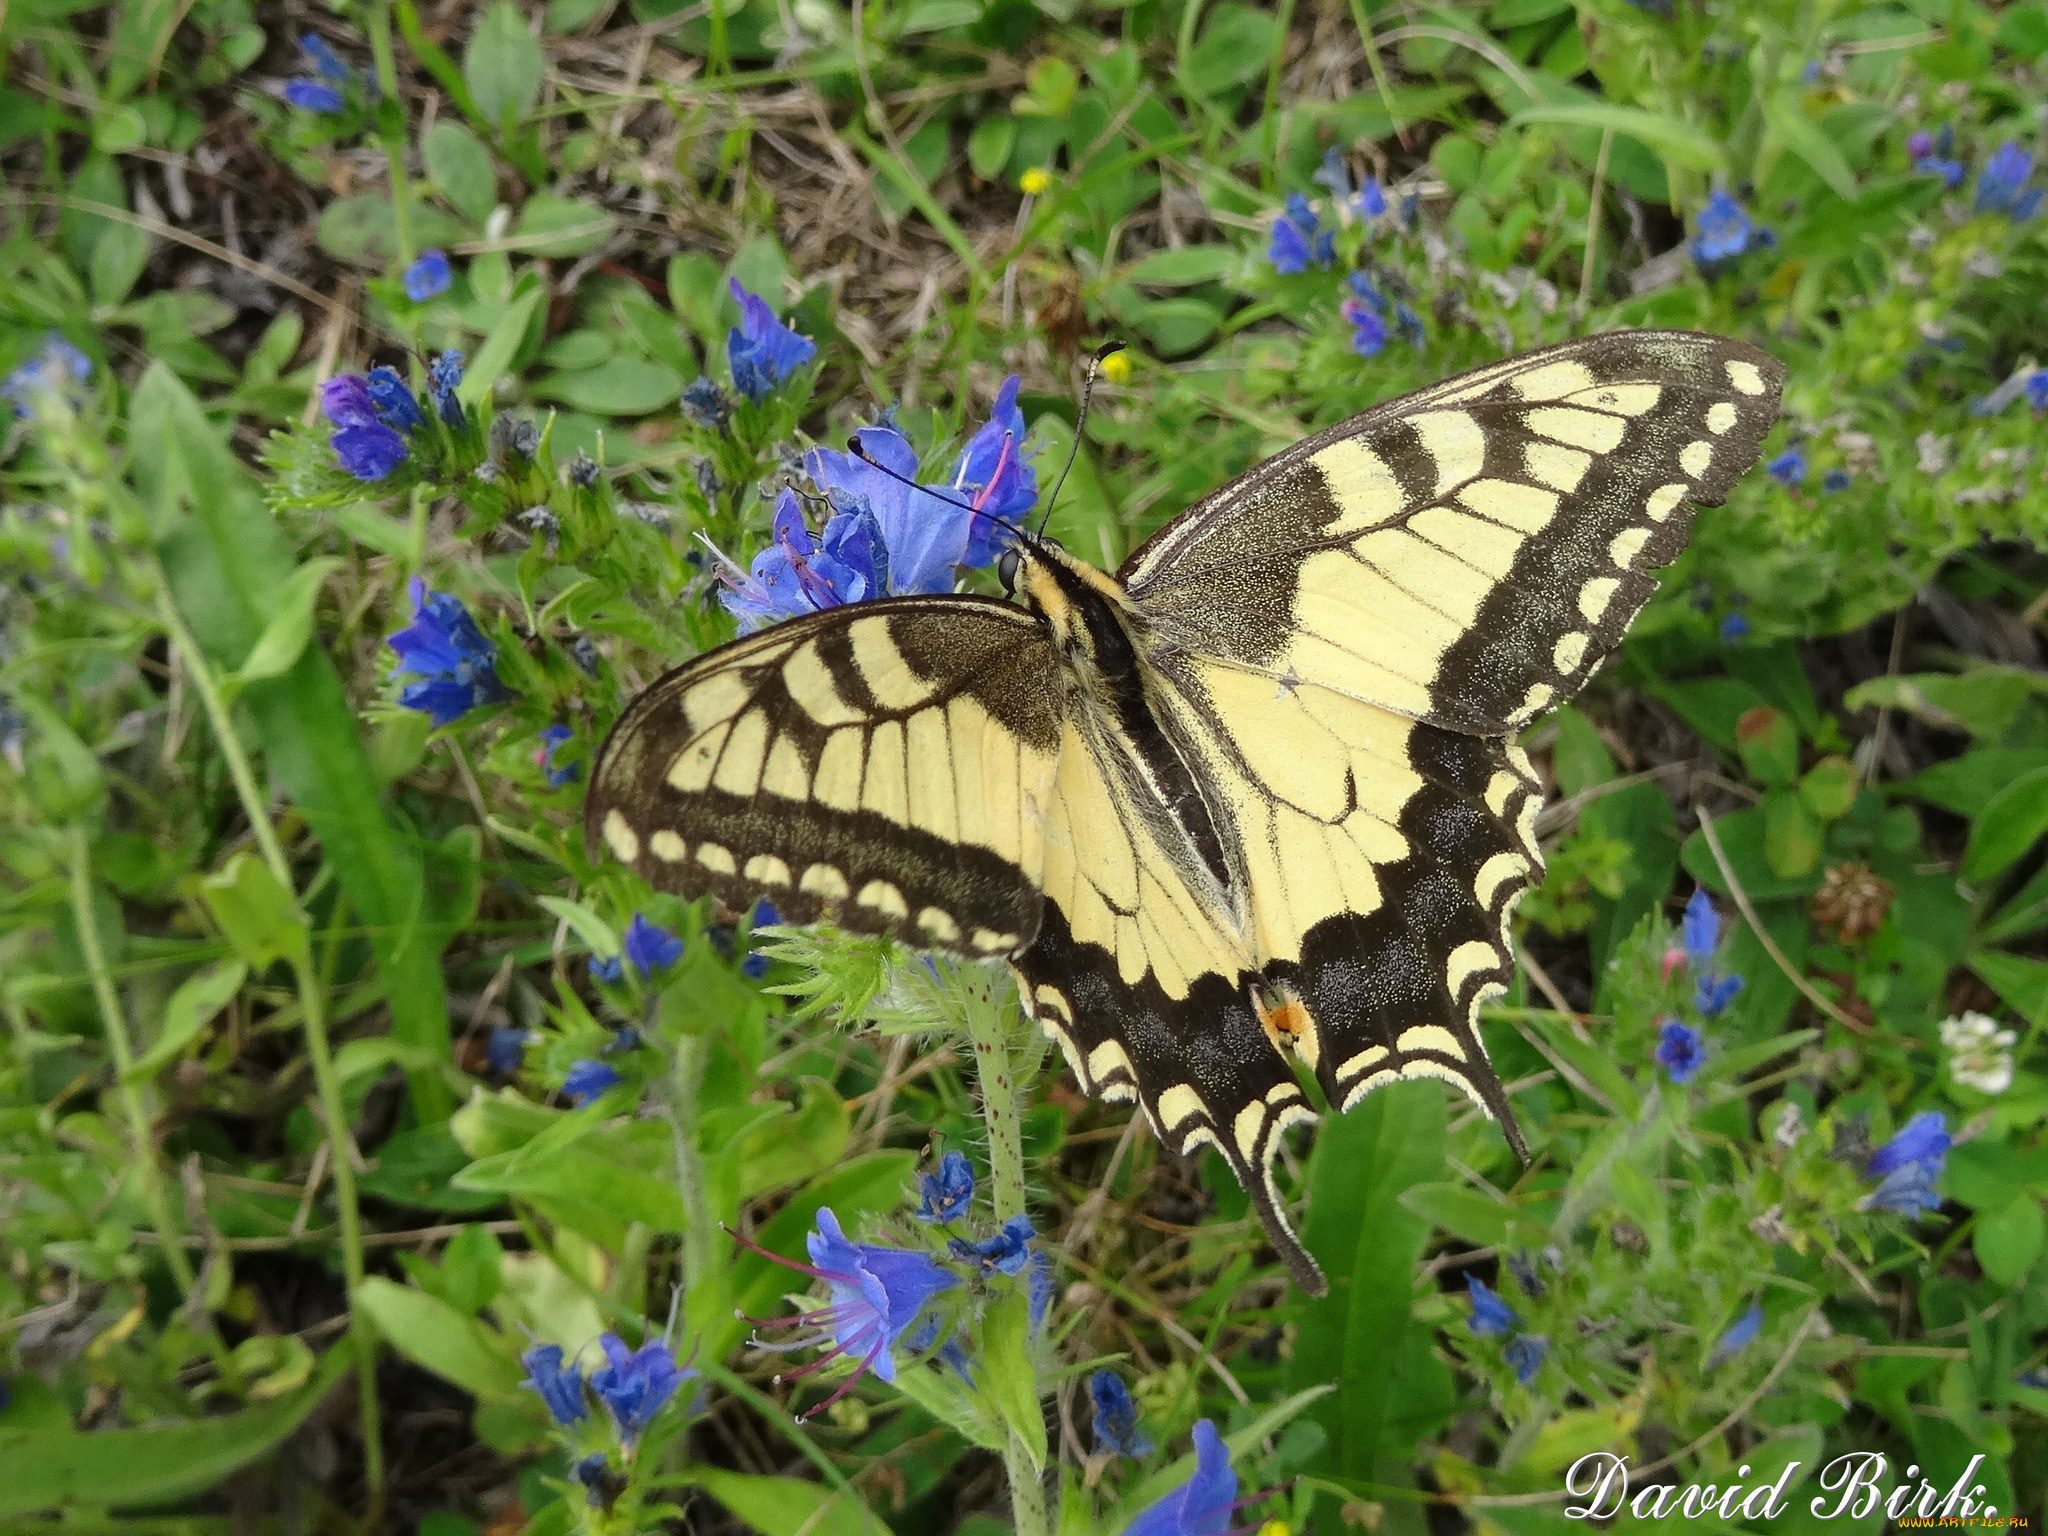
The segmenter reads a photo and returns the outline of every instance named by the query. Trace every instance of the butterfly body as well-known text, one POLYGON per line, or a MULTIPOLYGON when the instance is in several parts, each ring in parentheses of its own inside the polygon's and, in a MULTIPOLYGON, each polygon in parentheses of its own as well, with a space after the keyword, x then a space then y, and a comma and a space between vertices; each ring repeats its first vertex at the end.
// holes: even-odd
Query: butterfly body
POLYGON ((1139 1101, 1163 1140, 1180 1152, 1211 1145, 1230 1163, 1298 1282, 1319 1293, 1322 1277, 1287 1225, 1270 1172, 1280 1134, 1316 1116, 1294 1068, 1298 1060, 1338 1111, 1393 1080, 1440 1076, 1473 1097, 1526 1155, 1506 1094, 1477 1037, 1477 1011, 1511 978, 1510 913, 1543 861, 1533 833, 1541 786, 1513 734, 1585 683, 1683 545, 1694 502, 1719 502, 1773 420, 1783 370, 1763 352, 1718 337, 1647 331, 1611 333, 1483 368, 1329 428, 1240 477, 1170 523, 1112 576, 1032 539, 1016 546, 1015 604, 966 595, 894 599, 827 609, 735 642, 669 673, 627 708, 600 756, 587 813, 590 833, 659 887, 744 904, 764 894, 786 915, 1013 965, 1024 1001, 1090 1094, 1139 1101))

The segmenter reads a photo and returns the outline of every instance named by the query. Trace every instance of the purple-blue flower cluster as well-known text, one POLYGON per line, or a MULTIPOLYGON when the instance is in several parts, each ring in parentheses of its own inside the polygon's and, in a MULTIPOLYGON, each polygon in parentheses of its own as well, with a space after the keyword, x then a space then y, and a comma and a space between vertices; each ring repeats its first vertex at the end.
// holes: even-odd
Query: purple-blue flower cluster
POLYGON ((1296 192, 1287 198, 1283 211, 1276 219, 1271 232, 1268 255, 1276 271, 1283 275, 1296 275, 1307 271, 1311 265, 1327 269, 1334 261, 1334 230, 1324 227, 1305 196, 1296 192))
POLYGON ((2048 189, 2029 186, 2034 160, 2033 153, 2015 141, 2008 141, 1992 154, 1979 176, 1973 202, 1974 212, 1981 214, 1991 212, 2003 213, 2016 223, 2027 221, 2040 212, 2048 189))
POLYGON ((534 754, 534 764, 541 769, 549 789, 558 789, 580 780, 582 769, 580 763, 556 764, 555 756, 574 736, 567 724, 555 723, 550 725, 541 733, 539 746, 534 754))
POLYGON ((290 104, 303 110, 325 115, 340 114, 346 107, 345 91, 355 78, 354 73, 339 57, 325 40, 311 32, 301 35, 299 42, 300 52, 312 69, 313 74, 294 77, 286 82, 283 95, 290 104))
POLYGON ((1919 174, 1940 176, 1950 189, 1960 186, 1967 172, 1961 160, 1954 157, 1954 133, 1952 125, 1944 125, 1938 139, 1924 130, 1910 134, 1907 143, 1907 151, 1914 171, 1919 174))
POLYGON ((0 383, 0 397, 12 402, 16 417, 33 417, 35 398, 46 393, 70 395, 91 376, 94 367, 90 357, 59 334, 50 331, 37 353, 10 371, 0 383))
POLYGON ((1674 1083, 1685 1085, 1696 1075, 1705 1060, 1704 1034, 1677 1019, 1666 1018, 1661 1025, 1658 1043, 1653 1052, 1653 1057, 1666 1071, 1674 1083))
POLYGON ((1549 1351, 1548 1336, 1518 1332, 1520 1316, 1477 1275, 1467 1272, 1466 1281, 1472 1308, 1468 1326, 1473 1334, 1479 1336, 1511 1335, 1503 1347, 1503 1357, 1515 1371, 1518 1382, 1526 1385, 1541 1367, 1549 1351))
POLYGON ((592 1059, 582 1059, 572 1063, 564 1078, 562 1089, 563 1095, 573 1106, 582 1107, 625 1081, 624 1077, 609 1064, 592 1059))
POLYGON ((947 1224, 959 1219, 970 1208, 976 1185, 971 1163, 965 1154, 957 1150, 949 1150, 943 1155, 935 1172, 919 1176, 920 1202, 915 1215, 922 1222, 947 1224))
POLYGON ((430 249, 423 252, 405 270, 402 276, 402 285, 409 299, 416 303, 424 303, 447 291, 452 286, 452 270, 446 253, 438 249, 430 249))
POLYGON ((388 637, 387 642, 399 657, 398 674, 416 678, 402 689, 399 704, 428 714, 436 727, 447 726, 471 710, 513 697, 495 673, 496 646, 485 637, 459 599, 445 592, 429 592, 422 578, 414 577, 409 588, 415 612, 412 624, 388 637))
POLYGON ((1696 265, 1709 273, 1749 251, 1774 246, 1776 242, 1772 231, 1755 225, 1740 203, 1726 191, 1715 190, 1696 218, 1696 234, 1687 247, 1696 265))
POLYGON ((1809 472, 1807 457, 1803 445, 1793 444, 1765 464, 1766 473, 1787 489, 1795 488, 1805 481, 1809 472))
POLYGON ((1711 899, 1702 888, 1696 888, 1687 905, 1681 927, 1681 941, 1695 976, 1694 1005, 1704 1017, 1711 1019, 1722 1013, 1743 988, 1744 980, 1738 973, 1722 976, 1714 968, 1714 957, 1719 943, 1721 923, 1711 899))
POLYGON ((1238 1478, 1230 1463, 1229 1452, 1211 1419, 1203 1418, 1192 1429, 1197 1466, 1187 1481, 1143 1510, 1124 1531, 1123 1536, 1224 1536, 1230 1531, 1237 1506, 1238 1478))
POLYGON ((1150 1455, 1154 1448, 1152 1442, 1139 1430, 1137 1405, 1122 1378, 1113 1371, 1099 1369, 1090 1376, 1088 1386, 1093 1411, 1091 1428, 1096 1452, 1125 1456, 1136 1459, 1150 1455))
POLYGON ((680 961, 686 949, 683 941, 670 931, 648 920, 644 913, 636 912, 630 922, 619 954, 603 958, 592 956, 588 963, 589 974, 601 981, 616 982, 621 980, 628 964, 641 980, 648 981, 680 961))

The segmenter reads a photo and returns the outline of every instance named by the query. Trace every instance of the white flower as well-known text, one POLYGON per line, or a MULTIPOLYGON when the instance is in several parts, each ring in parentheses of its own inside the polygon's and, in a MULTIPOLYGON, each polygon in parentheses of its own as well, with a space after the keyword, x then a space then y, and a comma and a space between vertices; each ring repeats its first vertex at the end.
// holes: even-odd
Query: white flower
POLYGON ((1949 1068, 1952 1078, 1960 1084, 1988 1094, 2003 1093, 2012 1083, 2014 1072, 2012 1049, 2018 1036, 2012 1031, 2000 1029, 1992 1018, 1974 1011, 1945 1019, 1939 1027, 1941 1038, 1950 1053, 1949 1068))

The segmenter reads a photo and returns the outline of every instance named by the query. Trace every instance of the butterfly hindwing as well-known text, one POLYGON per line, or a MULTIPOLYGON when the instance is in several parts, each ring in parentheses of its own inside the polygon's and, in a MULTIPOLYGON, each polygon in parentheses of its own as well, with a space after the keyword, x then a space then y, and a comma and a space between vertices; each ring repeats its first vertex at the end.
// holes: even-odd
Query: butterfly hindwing
POLYGON ((791 923, 820 921, 971 956, 1007 955, 1032 938, 1039 918, 1043 806, 1067 702, 1058 665, 1037 624, 1013 606, 973 597, 925 597, 832 608, 733 642, 667 675, 638 697, 616 724, 600 756, 586 808, 586 831, 658 888, 693 896, 711 892, 737 908, 765 895, 791 923))

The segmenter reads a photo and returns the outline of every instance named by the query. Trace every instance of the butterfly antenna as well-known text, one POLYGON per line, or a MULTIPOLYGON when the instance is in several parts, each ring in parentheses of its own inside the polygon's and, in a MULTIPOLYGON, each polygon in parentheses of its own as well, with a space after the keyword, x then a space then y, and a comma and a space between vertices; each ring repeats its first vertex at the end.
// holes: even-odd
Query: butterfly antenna
POLYGON ((878 460, 870 453, 855 434, 847 440, 847 451, 867 465, 908 488, 929 496, 955 509, 966 510, 1029 541, 1031 537, 1025 529, 1005 518, 965 501, 943 494, 932 487, 920 484, 900 474, 878 460))
POLYGON ((1092 356, 1082 391, 1074 434, 1069 454, 1058 479, 1046 501, 1037 532, 1042 537, 1059 495, 1078 455, 1092 398, 1092 392, 1104 360, 1125 348, 1125 343, 1114 339, 1100 346, 1092 356))

